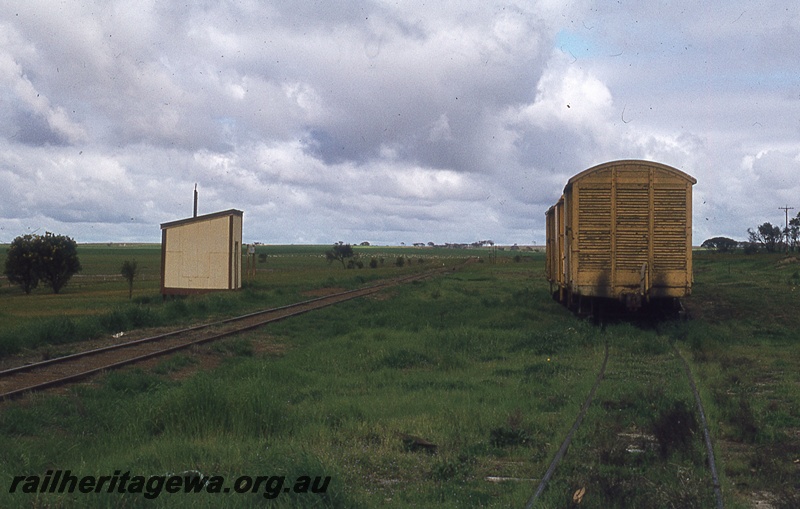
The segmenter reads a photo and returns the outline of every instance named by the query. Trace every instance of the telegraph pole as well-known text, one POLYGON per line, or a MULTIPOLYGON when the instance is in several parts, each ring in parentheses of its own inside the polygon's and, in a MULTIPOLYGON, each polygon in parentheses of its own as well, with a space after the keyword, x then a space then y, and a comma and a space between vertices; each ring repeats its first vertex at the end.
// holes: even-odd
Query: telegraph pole
POLYGON ((785 229, 784 229, 786 252, 788 252, 789 248, 789 244, 788 239, 789 241, 788 218, 788 210, 794 210, 794 207, 783 206, 785 207, 778 207, 779 210, 785 210, 785 229))

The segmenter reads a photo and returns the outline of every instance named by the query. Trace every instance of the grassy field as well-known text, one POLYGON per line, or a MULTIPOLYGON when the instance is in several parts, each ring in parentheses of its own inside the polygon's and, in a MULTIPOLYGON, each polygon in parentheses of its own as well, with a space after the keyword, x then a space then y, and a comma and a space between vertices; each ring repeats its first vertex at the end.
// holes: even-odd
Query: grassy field
MULTIPOLYGON (((523 507, 536 487, 594 381, 607 343, 610 353, 607 374, 569 452, 540 502, 540 507, 572 507, 573 492, 587 488, 580 507, 714 507, 692 395, 670 347, 674 344, 687 358, 698 381, 714 439, 726 507, 797 507, 800 473, 800 362, 798 294, 800 264, 784 257, 696 254, 695 294, 685 302, 691 315, 686 322, 593 324, 569 313, 549 298, 542 254, 515 259, 506 251, 495 262, 473 263, 447 275, 286 321, 245 336, 107 376, 56 395, 38 395, 0 407, 0 507, 252 507, 304 507, 523 507), (259 490, 248 494, 162 493, 152 501, 140 493, 40 494, 7 492, 15 476, 41 476, 57 468, 81 475, 161 476, 189 472, 224 476, 229 487, 238 476, 331 479, 325 494, 259 490)), ((372 278, 458 261, 452 251, 414 250, 369 251, 385 258, 379 269, 344 270, 320 257, 324 247, 261 247, 270 254, 245 291, 162 303, 157 296, 157 283, 140 282, 131 304, 122 279, 64 288, 75 297, 105 287, 109 297, 97 296, 93 315, 69 318, 75 330, 104 316, 123 321, 138 314, 163 323, 291 301, 317 287, 352 287, 372 278), (402 253, 413 261, 399 268, 393 262, 402 253)), ((15 288, 3 288, 0 299, 27 299, 18 309, 27 310, 52 296, 42 291, 26 298, 15 288)), ((86 273, 105 274, 132 254, 117 248, 103 255, 109 271, 90 269, 82 257, 86 273)))
POLYGON ((754 500, 778 508, 800 507, 800 311, 800 258, 796 255, 724 255, 704 254, 695 256, 695 290, 689 304, 692 318, 676 337, 682 350, 693 360, 693 369, 700 380, 703 399, 712 408, 712 433, 716 438, 729 488, 736 493, 738 499, 754 500))
MULTIPOLYGON (((362 269, 343 270, 340 263, 328 264, 324 256, 327 246, 258 246, 256 276, 244 276, 243 291, 227 295, 218 294, 164 301, 160 295, 160 245, 134 245, 80 245, 78 252, 83 267, 57 295, 42 285, 29 296, 3 278, 0 282, 0 357, 18 353, 23 349, 105 336, 134 328, 160 326, 233 314, 302 300, 304 292, 323 287, 353 288, 368 281, 427 269, 435 265, 441 266, 460 263, 470 255, 490 257, 491 251, 458 251, 443 249, 426 249, 359 247, 354 250, 365 265, 362 269), (137 262, 139 274, 134 282, 133 299, 129 299, 127 284, 119 272, 125 260, 137 262), (372 258, 376 259, 376 268, 368 267, 372 258), (399 256, 404 260, 402 268, 397 266, 399 256)), ((4 267, 7 246, 0 246, 0 267, 4 267)))

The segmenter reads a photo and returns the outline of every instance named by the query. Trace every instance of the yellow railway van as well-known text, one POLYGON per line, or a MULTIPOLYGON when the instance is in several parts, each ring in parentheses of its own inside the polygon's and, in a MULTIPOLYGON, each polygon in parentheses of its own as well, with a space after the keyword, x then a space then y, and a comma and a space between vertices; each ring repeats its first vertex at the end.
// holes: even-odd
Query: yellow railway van
POLYGON ((687 174, 664 164, 641 160, 619 160, 598 165, 581 172, 569 180, 559 201, 546 212, 546 276, 557 299, 571 307, 594 306, 596 298, 621 300, 628 309, 637 309, 653 299, 678 299, 691 293, 692 275, 692 187, 697 181, 687 174))

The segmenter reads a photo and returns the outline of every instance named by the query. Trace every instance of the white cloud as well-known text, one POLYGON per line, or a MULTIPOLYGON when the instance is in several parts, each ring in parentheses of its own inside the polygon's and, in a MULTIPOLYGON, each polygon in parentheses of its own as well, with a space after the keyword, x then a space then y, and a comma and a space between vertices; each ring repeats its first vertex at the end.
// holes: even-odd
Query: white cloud
POLYGON ((695 176, 695 237, 719 234, 742 238, 747 228, 771 218, 780 205, 794 206, 800 111, 796 58, 800 45, 800 7, 776 1, 754 10, 746 1, 700 3, 682 0, 661 5, 541 1, 432 3, 421 0, 400 3, 366 0, 342 5, 289 2, 283 0, 203 3, 92 1, 66 5, 36 0, 0 4, 0 240, 46 223, 51 231, 61 227, 81 240, 158 239, 158 224, 190 214, 193 183, 199 183, 202 209, 243 208, 246 234, 267 242, 328 241, 365 239, 389 242, 494 240, 512 242, 543 241, 543 211, 557 198, 569 176, 608 159, 643 157, 673 165, 695 176))
POLYGON ((612 95, 606 85, 594 76, 576 66, 570 65, 568 56, 557 50, 536 87, 537 92, 535 101, 520 112, 521 118, 541 128, 569 127, 577 131, 587 129, 595 132, 609 122, 614 113, 612 95))
POLYGON ((25 74, 20 66, 9 53, 0 50, 0 84, 9 96, 9 102, 18 104, 20 108, 30 111, 33 115, 40 116, 44 119, 53 133, 64 138, 69 143, 76 143, 85 140, 87 136, 85 130, 79 125, 71 120, 63 107, 52 105, 50 100, 45 96, 43 91, 37 90, 25 74))

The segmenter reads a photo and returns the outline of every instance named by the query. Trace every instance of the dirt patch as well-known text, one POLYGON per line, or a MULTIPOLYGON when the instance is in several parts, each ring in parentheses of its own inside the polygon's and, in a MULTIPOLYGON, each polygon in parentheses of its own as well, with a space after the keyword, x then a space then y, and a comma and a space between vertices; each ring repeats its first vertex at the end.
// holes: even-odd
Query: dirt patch
POLYGON ((792 264, 798 263, 800 262, 800 258, 799 258, 795 256, 789 256, 777 262, 777 267, 781 267, 792 264))

